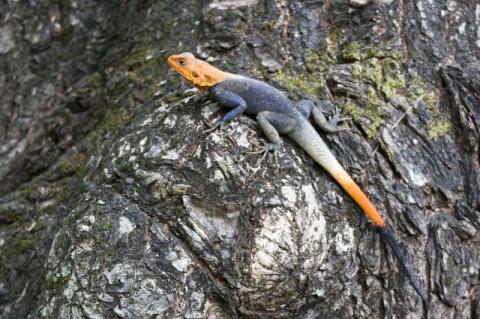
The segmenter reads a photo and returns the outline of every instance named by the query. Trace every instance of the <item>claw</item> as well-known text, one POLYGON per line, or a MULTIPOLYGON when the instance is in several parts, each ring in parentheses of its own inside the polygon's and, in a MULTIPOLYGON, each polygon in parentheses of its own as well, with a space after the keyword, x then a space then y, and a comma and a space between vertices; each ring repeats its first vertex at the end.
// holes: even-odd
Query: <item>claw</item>
POLYGON ((203 131, 204 135, 206 133, 214 132, 212 131, 215 131, 218 127, 220 131, 222 130, 225 124, 225 122, 221 120, 218 120, 215 124, 208 129, 203 131))
POLYGON ((351 118, 349 117, 341 117, 337 114, 336 114, 330 118, 329 121, 332 125, 336 125, 339 122, 347 121, 351 121, 351 118))
POLYGON ((312 109, 314 110, 312 111, 315 123, 319 126, 320 129, 326 133, 333 133, 343 131, 347 131, 351 129, 347 127, 339 127, 336 125, 340 122, 352 120, 347 117, 340 117, 338 111, 335 109, 333 116, 327 118, 324 111, 320 107, 312 109))
POLYGON ((341 117, 337 114, 336 114, 329 118, 329 119, 325 124, 325 128, 327 131, 332 133, 337 132, 344 131, 348 131, 351 129, 347 127, 339 127, 337 124, 340 122, 349 121, 352 119, 348 117, 341 117))
POLYGON ((278 152, 281 147, 282 146, 274 143, 269 143, 263 142, 264 146, 259 150, 258 151, 248 152, 249 155, 257 155, 262 154, 262 156, 258 162, 257 165, 258 167, 264 161, 269 153, 272 152, 274 157, 275 166, 278 166, 278 152))

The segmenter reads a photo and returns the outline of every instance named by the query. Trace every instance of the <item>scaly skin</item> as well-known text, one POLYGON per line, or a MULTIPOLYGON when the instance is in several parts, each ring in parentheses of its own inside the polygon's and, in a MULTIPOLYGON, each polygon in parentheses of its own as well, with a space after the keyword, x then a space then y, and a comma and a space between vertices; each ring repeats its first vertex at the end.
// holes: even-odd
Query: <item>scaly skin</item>
POLYGON ((327 171, 342 187, 361 208, 367 216, 377 227, 385 227, 385 221, 365 194, 344 169, 315 130, 306 119, 301 119, 301 124, 298 129, 288 135, 307 153, 308 153, 310 157, 327 171))
POLYGON ((203 92, 208 92, 209 96, 223 106, 230 109, 215 125, 214 128, 223 126, 227 122, 244 113, 254 116, 270 142, 265 148, 266 152, 279 150, 282 142, 280 135, 286 135, 293 139, 304 151, 330 174, 362 209, 365 214, 377 227, 397 257, 406 276, 426 305, 428 302, 427 297, 413 275, 393 233, 375 207, 365 194, 344 169, 308 120, 311 113, 315 122, 322 130, 330 132, 335 131, 325 118, 320 110, 309 101, 300 101, 296 106, 277 89, 263 82, 250 78, 222 71, 201 60, 195 58, 192 53, 187 53, 169 56, 168 62, 171 67, 203 92))

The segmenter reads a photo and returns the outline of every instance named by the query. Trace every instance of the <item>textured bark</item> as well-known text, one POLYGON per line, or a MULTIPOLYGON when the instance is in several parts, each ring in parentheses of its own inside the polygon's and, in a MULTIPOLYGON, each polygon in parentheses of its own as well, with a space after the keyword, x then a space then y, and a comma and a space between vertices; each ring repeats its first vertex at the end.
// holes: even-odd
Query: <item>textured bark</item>
POLYGON ((473 1, 408 1, 364 0, 314 1, 254 0, 232 1, 93 1, 56 0, 52 1, 2 1, 0 5, 0 318, 474 318, 480 316, 479 289, 480 254, 479 145, 480 97, 480 5, 473 1), (397 261, 370 224, 362 222, 360 210, 330 177, 288 139, 279 154, 278 166, 247 153, 259 148, 264 137, 253 119, 243 116, 223 130, 206 135, 201 132, 223 112, 167 68, 166 56, 188 50, 226 70, 262 79, 285 91, 293 100, 304 98, 328 100, 327 112, 351 117, 350 131, 324 137, 337 157, 373 200, 395 232, 417 276, 432 300, 427 310, 399 270, 397 261))

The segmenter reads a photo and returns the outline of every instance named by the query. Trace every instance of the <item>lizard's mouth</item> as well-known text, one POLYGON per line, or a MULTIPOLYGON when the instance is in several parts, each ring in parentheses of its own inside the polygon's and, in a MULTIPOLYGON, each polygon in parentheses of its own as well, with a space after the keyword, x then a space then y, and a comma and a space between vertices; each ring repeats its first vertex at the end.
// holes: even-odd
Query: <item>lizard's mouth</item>
POLYGON ((179 68, 176 62, 175 57, 177 56, 173 55, 167 58, 167 62, 173 70, 174 70, 185 78, 187 79, 191 79, 190 78, 187 71, 181 68, 179 68))
POLYGON ((175 69, 174 56, 170 56, 167 58, 167 62, 170 66, 171 67, 174 69, 175 69))

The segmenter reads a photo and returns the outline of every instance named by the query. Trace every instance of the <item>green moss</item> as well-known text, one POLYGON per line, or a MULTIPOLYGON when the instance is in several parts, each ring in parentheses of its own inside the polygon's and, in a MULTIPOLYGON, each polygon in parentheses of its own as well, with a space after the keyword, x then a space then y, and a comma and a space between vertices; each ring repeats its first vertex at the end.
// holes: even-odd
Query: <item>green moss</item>
POLYGON ((280 70, 274 75, 273 80, 277 81, 289 91, 295 94, 299 92, 299 91, 307 94, 313 96, 317 96, 321 87, 325 84, 322 77, 315 78, 314 76, 308 75, 293 74, 282 72, 284 71, 280 70))
POLYGON ((17 211, 13 209, 5 204, 1 204, 3 205, 0 205, 0 215, 2 219, 2 222, 8 224, 16 221, 18 215, 17 211))
POLYGON ((382 65, 378 63, 378 59, 375 58, 367 61, 357 62, 351 64, 351 70, 352 78, 356 80, 363 81, 368 81, 373 84, 377 84, 375 85, 380 86, 383 80, 382 65))
POLYGON ((368 87, 367 92, 367 101, 365 114, 370 120, 370 125, 367 131, 367 136, 371 138, 377 134, 379 128, 383 125, 385 121, 384 122, 385 109, 383 101, 379 97, 379 96, 373 87, 368 87))
POLYGON ((35 183, 28 183, 30 184, 26 184, 20 188, 22 195, 24 195, 26 199, 33 200, 39 200, 37 199, 41 196, 39 188, 37 184, 35 183))
POLYGON ((134 71, 130 71, 127 73, 127 77, 130 82, 133 82, 138 83, 138 84, 143 82, 140 74, 137 74, 139 73, 134 71))
POLYGON ((329 48, 327 43, 327 48, 324 50, 317 51, 309 49, 306 56, 305 65, 306 69, 311 73, 317 73, 324 74, 334 62, 333 53, 329 51, 334 49, 329 48))
POLYGON ((349 100, 344 104, 342 106, 342 110, 348 115, 352 117, 352 119, 357 120, 363 116, 364 116, 364 112, 362 108, 361 108, 351 100, 349 100))
POLYGON ((24 233, 23 234, 19 234, 15 237, 11 238, 10 240, 6 240, 6 243, 1 252, 1 256, 12 262, 17 259, 22 255, 26 254, 32 251, 35 247, 35 243, 24 233))
POLYGON ((318 54, 315 54, 313 50, 309 50, 307 54, 307 59, 306 57, 305 65, 306 69, 310 72, 314 72, 317 68, 319 66, 319 62, 320 62, 318 54))
POLYGON ((142 45, 136 47, 134 51, 129 55, 125 61, 125 65, 131 69, 137 68, 142 66, 150 60, 146 58, 148 50, 148 46, 142 45))
POLYGON ((187 194, 188 190, 190 189, 189 185, 181 184, 176 184, 171 187, 171 192, 176 195, 180 195, 187 194))
POLYGON ((385 123, 384 119, 380 118, 374 118, 369 127, 366 133, 367 133, 367 137, 372 138, 378 135, 378 129, 385 123))
POLYGON ((359 61, 368 59, 373 58, 385 58, 389 57, 395 60, 400 60, 402 57, 402 53, 399 51, 392 48, 391 42, 376 44, 365 44, 359 41, 354 41, 345 47, 341 52, 342 58, 348 61, 359 61))
MULTIPOLYGON (((352 65, 352 75, 356 80, 373 84, 386 100, 392 100, 399 94, 405 95, 410 105, 415 106, 418 100, 422 100, 435 117, 439 114, 438 102, 438 98, 434 91, 418 75, 407 81, 404 76, 400 64, 400 55, 390 50, 388 56, 380 60, 377 57, 367 58, 373 55, 377 56, 381 53, 376 53, 372 50, 366 50, 367 54, 361 57, 368 59, 360 62, 354 62, 352 65)), ((367 111, 365 115, 369 118, 371 123, 367 133, 369 137, 375 136, 376 132, 384 123, 382 108, 378 106, 379 102, 373 93, 370 89, 367 93, 368 102, 367 111)), ((442 117, 430 121, 428 126, 429 136, 434 139, 445 134, 449 127, 449 123, 444 121, 442 117)), ((381 51, 382 55, 386 51, 381 51)))
POLYGON ((194 91, 188 90, 190 91, 185 91, 174 93, 176 94, 170 95, 168 96, 163 99, 166 103, 171 104, 173 104, 181 101, 182 100, 195 94, 194 91))
POLYGON ((292 94, 297 97, 306 94, 315 97, 319 94, 321 89, 325 84, 325 80, 324 78, 331 65, 335 64, 336 58, 336 54, 338 51, 338 44, 341 33, 337 31, 332 31, 325 40, 323 47, 317 50, 312 49, 308 49, 304 57, 304 64, 300 63, 294 67, 291 65, 277 72, 272 77, 269 73, 265 76, 270 77, 277 82, 292 94), (298 70, 303 65, 305 69, 303 72, 298 70))
POLYGON ((383 94, 387 100, 392 100, 402 92, 404 88, 405 82, 403 76, 397 78, 389 77, 380 85, 380 89, 383 94))
POLYGON ((148 39, 147 41, 138 44, 134 51, 127 57, 123 65, 118 67, 126 67, 126 79, 129 83, 133 83, 136 89, 140 91, 147 98, 148 98, 155 94, 158 90, 158 85, 165 73, 164 71, 166 67, 166 57, 152 46, 148 39))
MULTIPOLYGON (((341 54, 344 59, 350 61, 352 78, 361 86, 367 85, 365 107, 363 108, 350 101, 345 104, 343 108, 355 121, 364 116, 368 121, 369 125, 367 132, 368 137, 374 137, 385 121, 384 117, 385 113, 384 105, 386 101, 390 101, 394 99, 399 95, 405 95, 410 105, 415 106, 418 100, 422 100, 435 117, 439 113, 438 103, 438 97, 419 76, 415 76, 407 81, 401 67, 401 61, 402 55, 400 51, 391 48, 389 43, 375 45, 365 44, 355 41, 342 50, 341 54)), ((431 130, 429 127, 430 136, 437 137, 439 133, 444 132, 446 128, 445 122, 440 122, 437 120, 430 122, 431 130)))
POLYGON ((342 51, 342 54, 345 59, 356 61, 351 64, 352 78, 361 83, 367 83, 372 85, 388 100, 392 99, 406 88, 405 81, 400 65, 401 56, 401 52, 388 48, 388 44, 382 44, 374 46, 363 46, 358 42, 353 42, 342 51))
POLYGON ((431 111, 434 115, 438 115, 440 111, 439 106, 439 99, 435 91, 427 87, 417 75, 410 81, 408 81, 408 86, 406 90, 406 96, 407 100, 411 105, 415 105, 419 101, 423 101, 427 107, 429 111, 431 111))
POLYGON ((451 127, 451 123, 448 118, 445 114, 443 114, 436 117, 430 121, 428 122, 427 127, 430 140, 431 139, 436 140, 440 137, 445 135, 450 131, 451 127))
POLYGON ((103 130, 111 131, 118 127, 119 124, 129 118, 129 113, 127 108, 125 107, 119 107, 116 109, 112 109, 108 110, 101 122, 100 127, 100 129, 105 129, 103 130))
POLYGON ((384 118, 385 114, 385 104, 379 96, 375 89, 371 86, 368 86, 366 92, 366 101, 364 107, 357 105, 354 101, 349 99, 343 106, 342 104, 342 109, 347 115, 351 116, 353 120, 357 121, 363 118, 368 121, 367 135, 370 139, 376 136, 380 127, 384 124, 385 120, 384 118))
POLYGON ((56 182, 56 186, 57 186, 53 195, 54 196, 57 203, 65 203, 75 191, 75 190, 73 183, 75 182, 68 177, 63 179, 56 182))
POLYGON ((383 94, 386 99, 391 100, 405 89, 405 80, 400 68, 399 62, 394 60, 391 58, 380 59, 376 58, 372 58, 364 61, 358 61, 351 64, 352 78, 356 80, 360 83, 364 83, 365 82, 374 85, 383 94))
POLYGON ((68 280, 68 278, 60 277, 55 277, 51 276, 47 281, 47 290, 51 293, 53 294, 57 292, 64 287, 68 280))
POLYGON ((363 46, 358 41, 354 41, 344 48, 342 52, 342 57, 347 60, 354 61, 356 61, 364 59, 367 57, 365 51, 363 51, 363 46))
POLYGON ((432 91, 433 92, 427 92, 423 94, 422 99, 425 103, 426 104, 428 109, 433 112, 435 113, 439 112, 439 106, 438 108, 439 100, 436 94, 432 91))
POLYGON ((76 174, 80 174, 85 166, 86 162, 86 154, 82 153, 74 153, 60 160, 57 165, 57 168, 62 176, 68 176, 76 174))
POLYGON ((327 38, 327 46, 332 49, 329 51, 336 51, 338 46, 338 44, 340 41, 342 36, 342 32, 340 30, 336 29, 337 30, 331 30, 327 38))
POLYGON ((173 104, 180 101, 181 99, 182 101, 182 96, 179 94, 173 94, 175 95, 171 95, 165 98, 164 99, 165 102, 169 104, 173 104))
POLYGON ((107 221, 103 222, 101 225, 103 230, 107 231, 111 231, 113 228, 113 224, 107 221))
POLYGON ((294 95, 298 96, 300 92, 313 96, 318 96, 322 87, 325 85, 325 75, 328 71, 331 65, 335 64, 336 60, 336 56, 338 49, 338 44, 341 33, 332 31, 326 39, 324 47, 318 50, 308 49, 306 53, 304 66, 307 72, 302 72, 298 73, 291 70, 279 70, 273 77, 273 79, 283 86, 294 95))
POLYGON ((16 249, 19 254, 25 253, 33 249, 34 248, 34 244, 32 240, 30 239, 24 238, 15 242, 14 247, 15 245, 15 251, 16 249))

